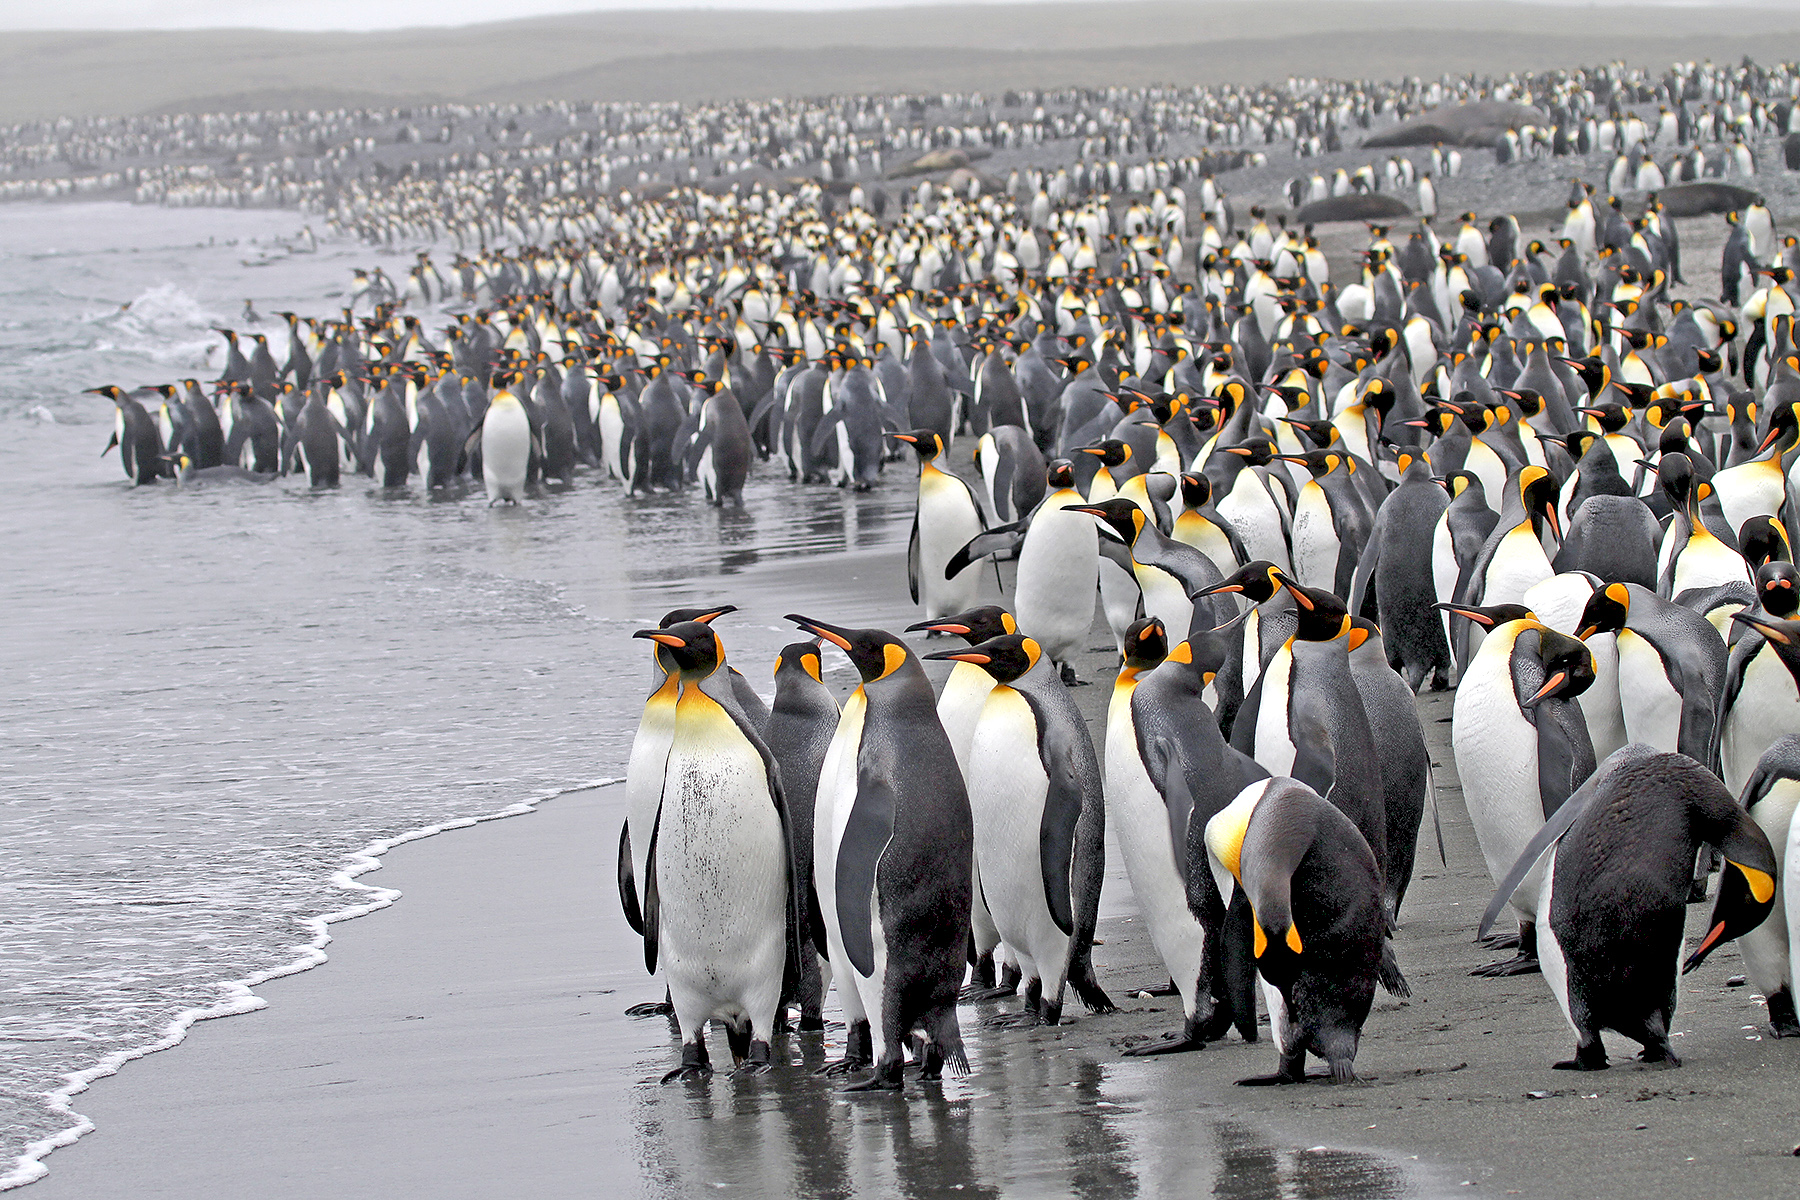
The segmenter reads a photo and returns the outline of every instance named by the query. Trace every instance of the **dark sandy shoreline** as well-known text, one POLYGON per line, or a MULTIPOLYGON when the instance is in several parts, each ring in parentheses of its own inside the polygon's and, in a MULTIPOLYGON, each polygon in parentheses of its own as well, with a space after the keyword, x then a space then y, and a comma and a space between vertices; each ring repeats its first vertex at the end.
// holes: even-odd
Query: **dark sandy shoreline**
MULTIPOLYGON (((1379 997, 1363 1038, 1357 1086, 1241 1090, 1232 1080, 1271 1069, 1273 1046, 1232 1041, 1172 1059, 1122 1060, 1121 1049, 1178 1023, 1171 1000, 1129 998, 1129 989, 1162 979, 1116 860, 1103 909, 1096 969, 1122 1011, 1040 1031, 973 1031, 975 1075, 905 1099, 846 1102, 801 1072, 824 1053, 815 1041, 789 1040, 787 1082, 743 1083, 722 1075, 689 1094, 651 1082, 673 1053, 661 1021, 624 1022, 618 1012, 654 989, 622 937, 610 862, 622 797, 616 789, 570 793, 528 814, 400 847, 369 881, 406 894, 379 918, 338 926, 326 967, 266 985, 267 1010, 195 1027, 184 1045, 130 1065, 75 1101, 99 1131, 53 1156, 34 1197, 191 1196, 227 1190, 266 1197, 311 1197, 345 1190, 407 1196, 690 1194, 705 1182, 728 1194, 1166 1194, 1388 1196, 1461 1192, 1548 1197, 1791 1196, 1800 1188, 1798 1047, 1769 1039, 1749 990, 1726 985, 1742 968, 1730 946, 1684 983, 1676 1025, 1682 1070, 1650 1069, 1625 1058, 1599 1076, 1552 1072, 1572 1039, 1541 978, 1474 979, 1467 972, 1495 955, 1471 940, 1489 889, 1448 753, 1449 695, 1422 698, 1450 865, 1440 865, 1428 823, 1396 946, 1413 998, 1379 997), (1036 1139, 1065 1126, 1051 1163, 1031 1161, 1036 1139)), ((886 551, 759 568, 734 581, 740 620, 775 623, 780 598, 829 590, 844 618, 897 625, 907 617, 899 553, 886 551)), ((1110 676, 1104 654, 1088 654, 1076 696, 1099 741, 1110 676)), ((963 1009, 966 1029, 995 1008, 963 1009)))

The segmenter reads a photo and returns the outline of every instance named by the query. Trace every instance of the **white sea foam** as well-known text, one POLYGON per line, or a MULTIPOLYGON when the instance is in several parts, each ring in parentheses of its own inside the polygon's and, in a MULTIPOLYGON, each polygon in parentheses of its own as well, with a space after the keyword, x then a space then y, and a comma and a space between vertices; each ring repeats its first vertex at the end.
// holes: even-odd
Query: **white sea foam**
POLYGON ((150 1044, 108 1054, 89 1067, 64 1075, 65 1085, 44 1095, 45 1107, 73 1123, 49 1136, 32 1142, 15 1158, 13 1168, 0 1177, 0 1192, 21 1187, 49 1173, 42 1160, 55 1149, 68 1146, 95 1129, 94 1123, 72 1107, 72 1099, 98 1080, 116 1073, 128 1062, 178 1045, 196 1022, 257 1011, 269 1003, 252 990, 265 982, 311 969, 329 960, 325 948, 332 940, 328 926, 382 910, 402 897, 400 890, 359 883, 356 878, 381 867, 381 858, 397 846, 446 832, 534 811, 539 804, 565 794, 623 783, 623 777, 608 777, 544 792, 532 800, 515 803, 497 812, 428 825, 372 842, 349 857, 349 864, 331 875, 334 886, 367 894, 366 900, 302 921, 313 935, 292 962, 219 985, 224 997, 216 1004, 184 1010, 171 1021, 160 1038, 150 1044))

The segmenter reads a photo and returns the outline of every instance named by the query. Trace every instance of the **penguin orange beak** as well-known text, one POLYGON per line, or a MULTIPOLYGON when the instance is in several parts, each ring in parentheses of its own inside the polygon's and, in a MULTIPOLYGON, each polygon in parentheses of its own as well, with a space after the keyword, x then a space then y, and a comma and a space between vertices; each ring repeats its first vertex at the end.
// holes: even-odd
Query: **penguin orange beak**
POLYGON ((796 614, 788 614, 784 619, 792 621, 804 630, 826 640, 848 653, 851 649, 850 642, 833 628, 796 614))
POLYGON ((973 632, 969 626, 950 620, 938 620, 921 622, 907 627, 907 632, 916 632, 925 631, 949 633, 964 636, 973 632))
MULTIPOLYGON (((1590 625, 1577 632, 1575 635, 1578 640, 1584 641, 1590 636, 1594 635, 1599 628, 1595 625, 1590 625)), ((1736 619, 1737 614, 1733 614, 1733 619, 1736 619)))
POLYGON ((909 434, 903 433, 890 433, 889 436, 902 441, 912 444, 917 444, 918 439, 909 434))
POLYGON ((1108 514, 1103 510, 1094 507, 1086 506, 1067 506, 1064 511, 1079 512, 1095 516, 1101 518, 1105 518, 1108 514))
POLYGON ((1191 600, 1196 600, 1217 594, 1230 593, 1242 593, 1244 589, 1241 584, 1231 583, 1220 583, 1203 589, 1193 594, 1191 600))
POLYGON ((1105 452, 1103 448, 1097 447, 1078 447, 1076 452, 1085 453, 1097 456, 1103 456, 1105 452))
POLYGON ((1314 603, 1299 590, 1299 585, 1277 569, 1273 574, 1274 579, 1293 596, 1297 604, 1311 612, 1315 607, 1314 603))
POLYGON ((662 645, 673 648, 683 648, 687 645, 686 640, 677 635, 670 634, 660 630, 641 630, 633 633, 632 638, 652 640, 662 645))
POLYGON ((738 611, 737 606, 726 604, 707 611, 690 619, 705 624, 709 624, 719 617, 738 611))
POLYGON ((1778 438, 1780 432, 1779 428, 1772 428, 1760 443, 1757 452, 1760 453, 1769 448, 1778 438))
POLYGON ((1730 620, 1752 627, 1772 642, 1782 645, 1792 644, 1792 640, 1787 633, 1756 616, 1740 611, 1730 615, 1730 620))
POLYGON ((1548 678, 1538 690, 1520 706, 1527 708, 1534 707, 1566 682, 1568 673, 1559 671, 1548 678))
POLYGON ((953 660, 978 665, 986 665, 992 662, 991 656, 973 650, 964 651, 942 652, 922 656, 927 659, 945 661, 953 660))

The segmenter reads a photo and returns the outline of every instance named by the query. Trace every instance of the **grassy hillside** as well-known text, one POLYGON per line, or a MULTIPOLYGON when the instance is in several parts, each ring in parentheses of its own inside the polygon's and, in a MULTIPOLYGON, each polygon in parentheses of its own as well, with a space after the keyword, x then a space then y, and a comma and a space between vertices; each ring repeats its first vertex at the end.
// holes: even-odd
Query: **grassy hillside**
POLYGON ((0 34, 0 123, 55 116, 207 109, 391 104, 428 100, 689 99, 895 89, 945 90, 1162 81, 1184 83, 1277 80, 1293 73, 1369 77, 1543 68, 1617 59, 1654 66, 1678 58, 1800 58, 1800 9, 1557 8, 1509 3, 1185 3, 1143 0, 1128 3, 891 8, 833 13, 684 10, 551 17, 451 29, 312 34, 245 30, 0 34))

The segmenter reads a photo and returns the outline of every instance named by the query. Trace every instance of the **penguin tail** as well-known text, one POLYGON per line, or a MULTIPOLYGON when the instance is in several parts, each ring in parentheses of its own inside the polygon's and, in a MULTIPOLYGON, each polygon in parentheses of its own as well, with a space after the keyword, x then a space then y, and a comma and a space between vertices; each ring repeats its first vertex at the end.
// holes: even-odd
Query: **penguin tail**
POLYGON ((1402 973, 1395 958, 1392 942, 1384 940, 1378 974, 1379 984, 1391 995, 1402 998, 1410 997, 1411 993, 1409 985, 1402 973))
POLYGON ((923 1023, 929 1039, 941 1052, 945 1064, 957 1076, 968 1076, 971 1070, 961 1036, 955 1003, 936 1008, 926 1017, 923 1023))

